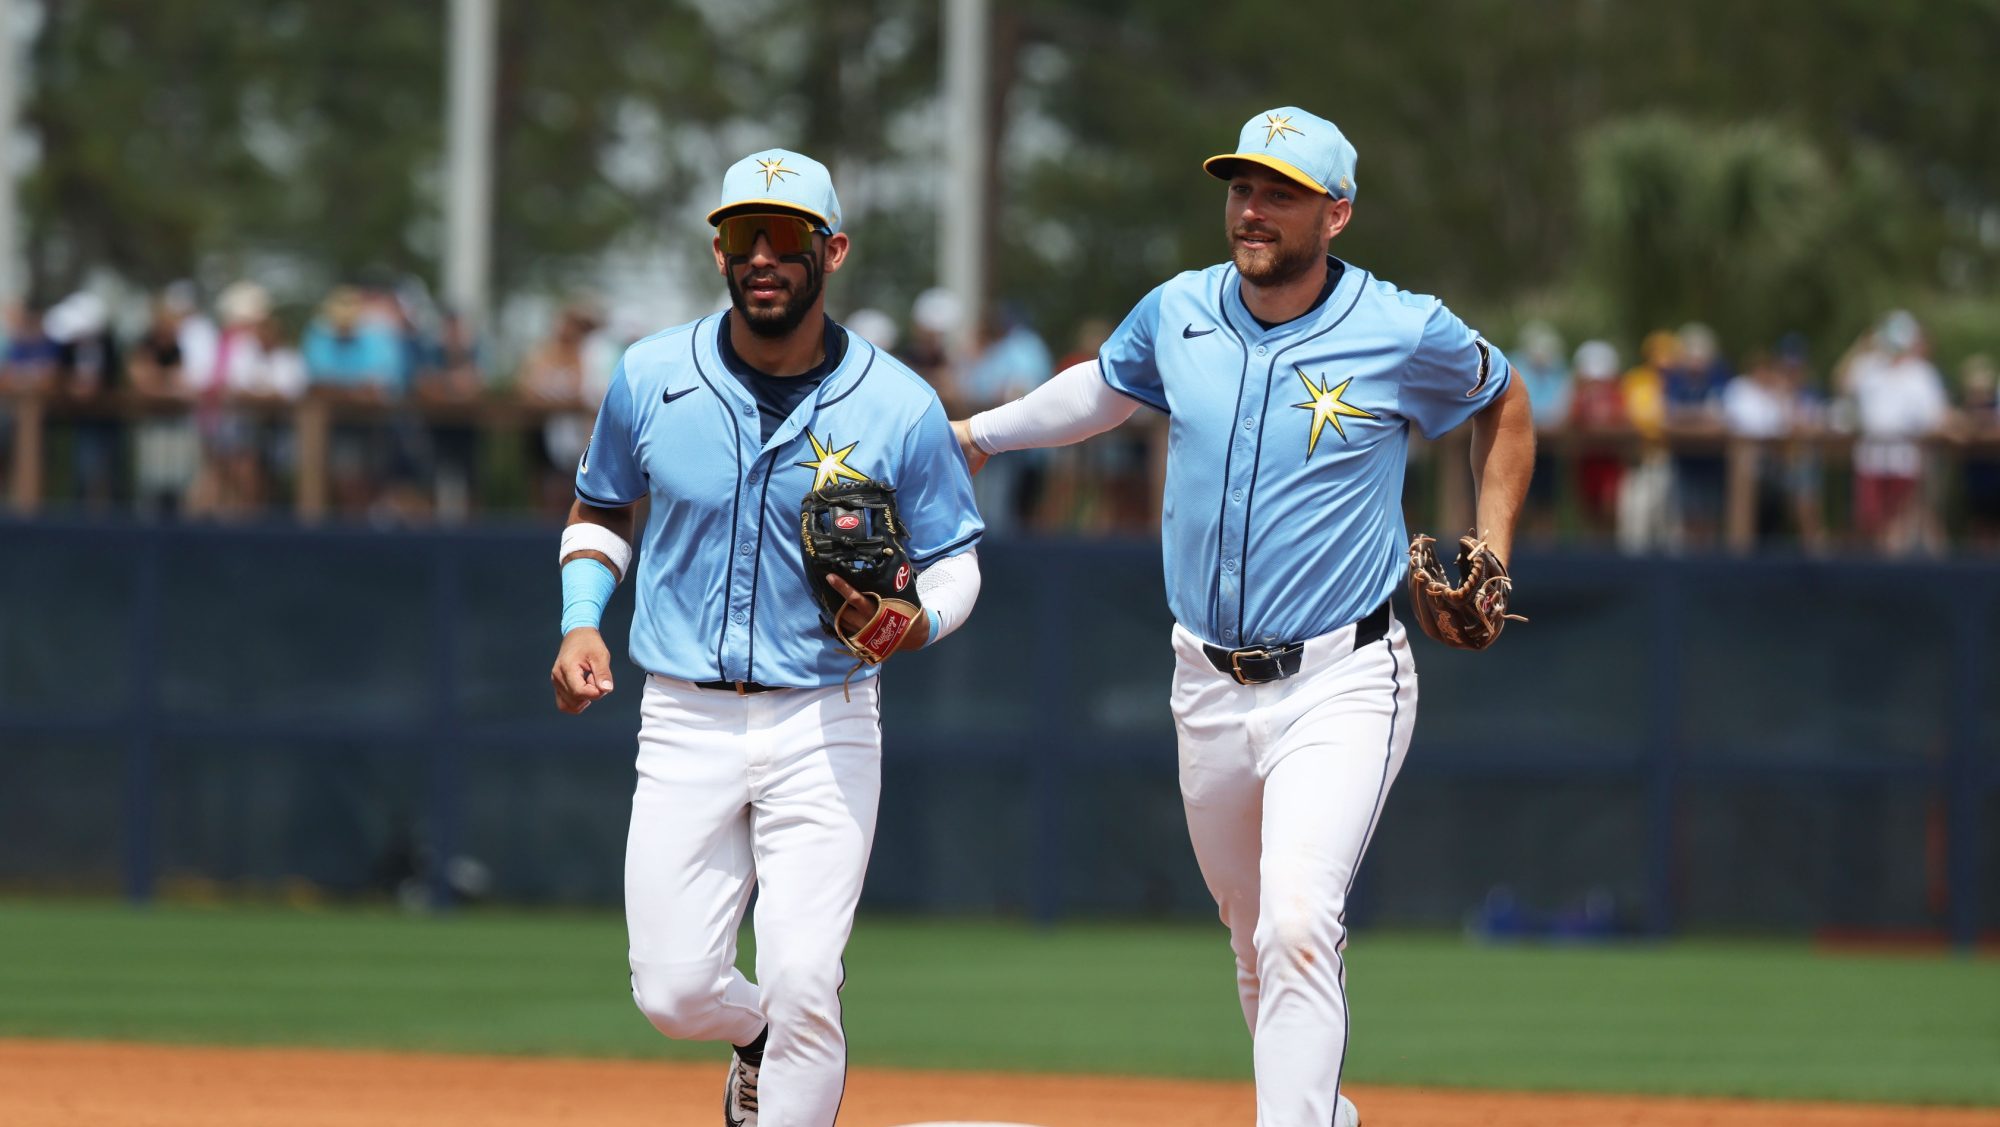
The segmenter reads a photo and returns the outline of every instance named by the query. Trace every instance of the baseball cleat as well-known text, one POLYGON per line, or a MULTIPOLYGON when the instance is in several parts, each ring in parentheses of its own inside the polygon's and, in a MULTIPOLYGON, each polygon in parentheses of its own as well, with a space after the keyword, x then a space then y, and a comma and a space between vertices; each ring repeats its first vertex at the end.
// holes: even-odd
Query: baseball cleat
POLYGON ((758 1080, 760 1065, 747 1063, 739 1056, 733 1056, 725 1093, 725 1127, 756 1127, 758 1119, 758 1080))
POLYGON ((1360 1118, 1357 1106, 1344 1095, 1338 1095, 1337 1099, 1334 1120, 1334 1127, 1360 1127, 1360 1118))

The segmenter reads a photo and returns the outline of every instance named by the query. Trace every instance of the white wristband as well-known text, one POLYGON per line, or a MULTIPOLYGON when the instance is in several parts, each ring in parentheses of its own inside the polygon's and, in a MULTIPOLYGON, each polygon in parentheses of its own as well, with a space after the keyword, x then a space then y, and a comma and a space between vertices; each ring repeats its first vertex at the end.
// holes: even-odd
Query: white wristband
POLYGON ((587 550, 601 553, 611 562, 614 575, 619 581, 627 574, 633 551, 631 544, 603 525, 581 521, 567 526, 562 534, 559 552, 559 561, 566 560, 574 553, 587 550))

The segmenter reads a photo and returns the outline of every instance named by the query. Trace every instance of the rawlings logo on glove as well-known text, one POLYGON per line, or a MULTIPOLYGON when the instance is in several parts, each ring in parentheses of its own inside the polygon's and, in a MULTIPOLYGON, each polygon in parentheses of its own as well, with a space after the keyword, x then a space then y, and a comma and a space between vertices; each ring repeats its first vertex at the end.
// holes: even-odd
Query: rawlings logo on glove
POLYGON ((1505 567, 1484 541, 1469 533, 1460 539, 1456 565, 1459 578, 1455 583, 1435 555, 1432 536, 1417 535, 1409 547, 1409 583, 1413 612, 1422 630, 1433 639, 1456 649, 1483 650, 1497 640, 1507 620, 1528 621, 1507 611, 1513 583, 1505 567))
POLYGON ((831 485, 808 494, 802 504, 801 527, 804 564, 809 591, 819 607, 822 626, 862 663, 878 664, 895 651, 923 610, 912 580, 914 573, 907 551, 907 532, 897 515, 893 486, 871 480, 831 485), (849 633, 841 625, 841 612, 851 604, 826 579, 836 575, 874 604, 874 617, 849 633))

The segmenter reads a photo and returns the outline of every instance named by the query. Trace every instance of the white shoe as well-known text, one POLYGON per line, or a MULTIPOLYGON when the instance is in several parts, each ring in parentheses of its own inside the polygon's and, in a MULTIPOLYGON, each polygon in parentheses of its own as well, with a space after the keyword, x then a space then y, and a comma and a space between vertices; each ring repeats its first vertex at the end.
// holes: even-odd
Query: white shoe
POLYGON ((758 1081, 760 1066, 746 1063, 741 1057, 732 1055, 732 1064, 725 1091, 725 1127, 756 1127, 758 1119, 758 1081))
POLYGON ((1345 1096, 1340 1094, 1337 1098, 1334 1120, 1334 1127, 1360 1127, 1360 1117, 1356 1105, 1345 1096))

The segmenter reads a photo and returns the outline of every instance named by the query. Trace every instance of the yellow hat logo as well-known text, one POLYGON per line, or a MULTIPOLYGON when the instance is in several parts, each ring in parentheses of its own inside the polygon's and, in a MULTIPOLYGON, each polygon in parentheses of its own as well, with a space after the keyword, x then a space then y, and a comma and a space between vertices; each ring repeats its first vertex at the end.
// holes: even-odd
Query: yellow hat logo
POLYGON ((770 189, 774 181, 786 176, 794 176, 798 174, 795 170, 786 169, 783 165, 783 157, 769 160, 757 158, 758 170, 766 176, 766 190, 770 189))
POLYGON ((1266 140, 1267 145, 1288 133, 1293 134, 1303 135, 1303 131, 1289 124, 1291 119, 1291 115, 1281 115, 1274 113, 1267 113, 1266 118, 1267 135, 1266 140))

